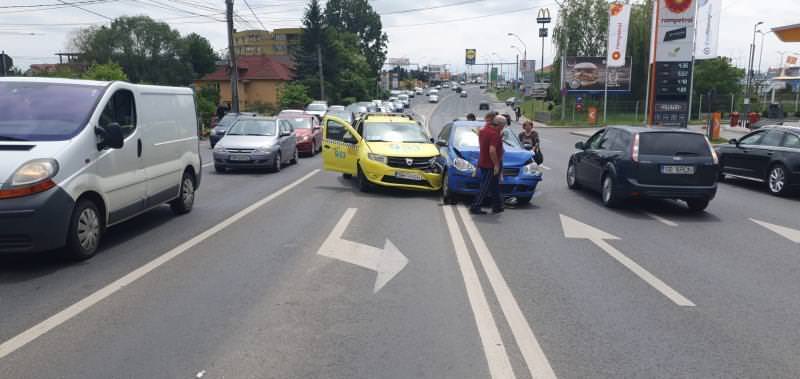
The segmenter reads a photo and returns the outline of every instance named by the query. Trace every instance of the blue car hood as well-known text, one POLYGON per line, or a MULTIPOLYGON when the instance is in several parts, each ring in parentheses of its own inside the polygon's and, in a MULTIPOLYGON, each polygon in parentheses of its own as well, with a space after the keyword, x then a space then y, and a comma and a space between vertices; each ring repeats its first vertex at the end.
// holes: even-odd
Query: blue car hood
MULTIPOLYGON (((532 161, 533 154, 530 151, 522 149, 510 148, 506 146, 503 157, 503 167, 520 167, 532 161)), ((465 149, 458 149, 464 159, 476 166, 479 158, 479 148, 467 148, 465 149)))

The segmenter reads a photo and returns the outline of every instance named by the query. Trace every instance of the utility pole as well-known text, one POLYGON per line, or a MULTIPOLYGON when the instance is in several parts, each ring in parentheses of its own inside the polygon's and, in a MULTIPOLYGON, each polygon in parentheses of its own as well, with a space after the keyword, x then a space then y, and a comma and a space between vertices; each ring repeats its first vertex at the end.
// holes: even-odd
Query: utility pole
POLYGON ((230 75, 231 85, 231 112, 238 113, 239 111, 239 105, 238 82, 239 78, 237 61, 233 35, 234 30, 233 21, 233 0, 226 0, 226 16, 227 24, 228 42, 230 75))
POLYGON ((755 54, 755 40, 758 26, 762 25, 764 21, 760 21, 754 25, 753 32, 753 39, 750 48, 749 60, 748 65, 747 72, 745 93, 744 104, 744 113, 745 120, 751 108, 750 101, 750 91, 751 83, 753 79, 753 70, 755 54))
POLYGON ((322 58, 321 47, 318 43, 317 49, 318 65, 319 70, 320 90, 320 95, 321 99, 319 100, 325 100, 325 89, 324 82, 323 67, 322 58))
POLYGON ((4 76, 4 78, 7 74, 6 62, 6 58, 5 51, 1 51, 3 52, 0 52, 0 65, 2 65, 2 76, 4 76))

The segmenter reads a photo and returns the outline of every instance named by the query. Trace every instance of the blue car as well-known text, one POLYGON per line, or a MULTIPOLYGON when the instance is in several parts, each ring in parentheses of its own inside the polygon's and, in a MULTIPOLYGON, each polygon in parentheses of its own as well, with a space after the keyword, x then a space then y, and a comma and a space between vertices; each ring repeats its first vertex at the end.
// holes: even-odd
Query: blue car
MULTIPOLYGON (((479 154, 479 144, 478 131, 485 124, 480 121, 466 121, 456 120, 444 126, 439 135, 436 143, 440 150, 440 163, 445 169, 442 188, 444 202, 448 204, 454 203, 459 195, 475 196, 479 191, 480 183, 476 170, 479 154)), ((504 198, 516 198, 517 204, 524 204, 530 202, 538 184, 542 179, 542 175, 531 151, 525 149, 511 130, 505 128, 503 136, 505 145, 503 160, 503 180, 501 184, 501 190, 504 198)))

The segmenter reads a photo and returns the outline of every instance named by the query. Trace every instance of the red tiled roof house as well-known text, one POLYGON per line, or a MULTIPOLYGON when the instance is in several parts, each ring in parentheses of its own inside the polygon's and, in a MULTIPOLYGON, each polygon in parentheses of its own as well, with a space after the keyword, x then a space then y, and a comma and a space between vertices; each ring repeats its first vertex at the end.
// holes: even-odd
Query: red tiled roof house
MULTIPOLYGON (((293 73, 289 65, 266 56, 251 56, 238 58, 239 80, 239 103, 241 110, 246 110, 251 105, 258 103, 277 105, 279 92, 283 85, 293 79, 293 73)), ((216 71, 205 76, 195 81, 196 88, 214 86, 220 90, 221 101, 231 105, 231 91, 229 75, 227 66, 218 66, 216 71)))

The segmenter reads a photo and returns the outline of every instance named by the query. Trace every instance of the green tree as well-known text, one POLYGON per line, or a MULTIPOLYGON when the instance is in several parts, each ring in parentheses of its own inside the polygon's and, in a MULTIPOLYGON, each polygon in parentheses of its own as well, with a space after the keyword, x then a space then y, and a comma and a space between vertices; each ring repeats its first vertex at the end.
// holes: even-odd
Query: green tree
POLYGON ((117 62, 124 70, 132 82, 142 82, 173 85, 187 85, 194 79, 214 69, 209 62, 216 59, 208 41, 197 35, 191 35, 183 39, 177 30, 171 29, 168 24, 156 21, 146 16, 121 17, 112 21, 110 26, 94 27, 83 29, 74 36, 71 43, 89 62, 102 64, 117 62))
POLYGON ((291 108, 296 109, 302 109, 313 100, 308 94, 308 89, 305 85, 298 83, 290 83, 281 88, 279 102, 282 109, 287 109, 291 108))
MULTIPOLYGON (((715 98, 726 99, 726 104, 731 95, 739 95, 742 89, 740 83, 745 74, 745 70, 733 66, 730 59, 726 57, 719 57, 712 59, 695 61, 694 71, 694 85, 693 87, 696 100, 699 96, 706 96, 710 95, 715 98)), ((699 106, 699 102, 695 100, 693 108, 699 106)), ((702 109, 707 109, 705 105, 702 109)))
POLYGON ((386 59, 386 55, 388 40, 387 34, 382 31, 382 24, 380 15, 376 12, 367 0, 329 0, 325 7, 325 24, 340 31, 344 31, 354 34, 357 38, 357 45, 364 56, 372 72, 377 73, 382 67, 386 59))
POLYGON ((318 75, 318 48, 326 46, 324 21, 321 7, 318 0, 311 0, 306 9, 303 21, 303 33, 301 37, 299 47, 293 51, 295 62, 295 78, 306 85, 313 96, 321 99, 321 94, 318 75))
POLYGON ((205 38, 195 33, 191 33, 182 39, 180 42, 179 54, 182 61, 190 63, 195 79, 199 78, 216 70, 216 62, 219 58, 213 49, 209 41, 205 38))
POLYGON ((128 78, 121 66, 115 63, 111 63, 107 64, 93 64, 85 73, 80 76, 83 79, 105 81, 127 81, 128 78))

